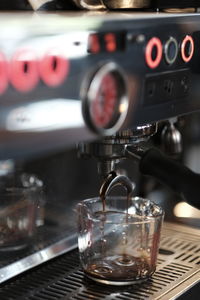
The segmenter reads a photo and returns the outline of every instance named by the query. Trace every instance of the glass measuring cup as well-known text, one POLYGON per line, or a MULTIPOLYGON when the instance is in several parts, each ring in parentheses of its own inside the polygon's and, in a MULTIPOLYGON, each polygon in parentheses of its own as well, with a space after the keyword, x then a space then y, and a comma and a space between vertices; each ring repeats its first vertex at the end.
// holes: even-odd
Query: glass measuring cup
POLYGON ((78 204, 78 244, 80 256, 80 261, 85 274, 90 278, 100 283, 116 285, 127 285, 143 281, 149 278, 154 272, 156 268, 157 255, 158 251, 161 227, 164 214, 162 209, 149 200, 137 197, 128 198, 124 197, 107 197, 103 210, 102 199, 97 197, 85 200, 78 204))

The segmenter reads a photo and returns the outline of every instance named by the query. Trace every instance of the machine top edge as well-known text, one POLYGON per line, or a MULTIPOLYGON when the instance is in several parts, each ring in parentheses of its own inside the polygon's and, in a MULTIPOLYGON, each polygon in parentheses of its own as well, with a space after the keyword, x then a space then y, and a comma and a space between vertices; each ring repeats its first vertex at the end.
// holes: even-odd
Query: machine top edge
POLYGON ((60 20, 68 18, 77 18, 81 21, 80 17, 84 19, 84 18, 91 19, 95 18, 111 21, 115 19, 121 20, 130 19, 142 19, 146 20, 146 19, 181 18, 200 17, 200 12, 187 12, 189 13, 183 12, 174 13, 164 12, 158 12, 124 11, 108 11, 69 11, 55 12, 57 11, 47 13, 38 11, 39 12, 25 12, 21 11, 17 12, 13 11, 5 11, 7 12, 0 11, 0 23, 13 21, 17 19, 19 22, 20 18, 21 21, 26 20, 32 21, 37 20, 38 22, 43 21, 54 19, 60 19, 60 20), (12 20, 9 18, 12 17, 12 20))
POLYGON ((0 24, 3 29, 4 27, 7 32, 1 31, 0 35, 4 37, 13 36, 13 28, 16 36, 16 29, 25 32, 29 32, 29 35, 43 33, 56 34, 64 32, 77 31, 94 30, 107 23, 112 24, 112 22, 135 22, 135 24, 143 22, 148 26, 147 22, 153 23, 156 22, 163 22, 164 19, 167 24, 173 20, 177 23, 182 22, 192 22, 200 20, 200 13, 185 13, 143 12, 133 12, 128 11, 124 12, 96 11, 58 12, 53 12, 49 13, 41 12, 13 12, 9 11, 7 12, 0 12, 0 24))

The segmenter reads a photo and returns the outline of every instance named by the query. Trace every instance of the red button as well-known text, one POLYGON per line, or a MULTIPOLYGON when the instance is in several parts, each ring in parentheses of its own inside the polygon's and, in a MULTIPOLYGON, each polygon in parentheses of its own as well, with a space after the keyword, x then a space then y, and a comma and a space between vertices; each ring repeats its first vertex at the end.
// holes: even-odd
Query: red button
POLYGON ((57 52, 53 50, 47 53, 40 62, 39 71, 40 69, 40 75, 45 84, 49 86, 54 87, 58 86, 63 83, 67 76, 69 72, 69 61, 64 57, 57 52))
POLYGON ((39 80, 38 64, 37 61, 36 57, 33 51, 25 49, 24 50, 20 50, 14 54, 10 63, 10 74, 9 74, 12 85, 18 90, 22 92, 27 92, 33 89, 37 84, 39 80))
POLYGON ((147 44, 145 51, 145 59, 148 66, 152 69, 156 68, 159 65, 162 58, 162 44, 159 38, 154 37, 152 38, 151 38, 147 44), (154 48, 156 52, 155 59, 153 56, 153 52, 154 48))
POLYGON ((193 38, 189 35, 187 35, 184 39, 181 45, 181 53, 183 61, 187 63, 188 62, 192 59, 194 52, 194 42, 193 38), (187 45, 189 48, 189 53, 186 53, 186 49, 187 45))
POLYGON ((6 59, 3 53, 0 53, 0 94, 3 94, 7 88, 8 84, 8 64, 6 59))
POLYGON ((116 40, 116 36, 112 33, 106 33, 104 37, 106 50, 109 52, 112 52, 116 51, 117 47, 116 40))
POLYGON ((96 53, 100 52, 100 45, 99 36, 96 34, 92 34, 89 36, 88 45, 88 52, 96 54, 96 53))

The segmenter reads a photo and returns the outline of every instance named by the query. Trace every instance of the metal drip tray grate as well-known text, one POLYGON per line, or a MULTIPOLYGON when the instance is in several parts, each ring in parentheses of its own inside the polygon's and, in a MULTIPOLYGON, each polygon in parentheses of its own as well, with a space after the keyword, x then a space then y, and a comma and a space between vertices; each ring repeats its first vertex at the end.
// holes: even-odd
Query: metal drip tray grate
POLYGON ((179 225, 165 224, 161 241, 161 246, 158 261, 157 270, 150 280, 144 283, 121 288, 116 287, 99 285, 85 278, 83 273, 79 267, 79 262, 77 249, 68 253, 22 275, 6 284, 2 285, 0 292, 0 300, 22 299, 39 300, 51 300, 66 299, 83 300, 90 299, 97 300, 106 299, 104 300, 117 299, 126 300, 131 299, 136 300, 157 299, 166 300, 175 299, 200 280, 200 231, 198 230, 179 225))

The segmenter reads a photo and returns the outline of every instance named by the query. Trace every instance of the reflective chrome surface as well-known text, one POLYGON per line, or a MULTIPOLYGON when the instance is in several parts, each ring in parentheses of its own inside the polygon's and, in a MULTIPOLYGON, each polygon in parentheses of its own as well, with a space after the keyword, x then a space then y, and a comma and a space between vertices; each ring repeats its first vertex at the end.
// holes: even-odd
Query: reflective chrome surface
POLYGON ((1 147, 0 152, 0 159, 4 159, 20 157, 24 157, 30 154, 36 154, 40 152, 59 149, 61 147, 73 145, 79 140, 86 137, 89 139, 94 138, 94 135, 89 131, 84 122, 81 110, 81 101, 66 99, 54 99, 50 100, 45 100, 31 103, 31 102, 21 105, 17 105, 7 108, 0 112, 0 131, 6 130, 6 135, 1 142, 3 148, 4 143, 9 143, 11 147, 9 151, 5 151, 1 147), (53 144, 48 142, 50 137, 55 140, 53 144))
POLYGON ((174 122, 169 122, 164 128, 162 134, 161 139, 162 137, 163 148, 165 152, 173 155, 174 154, 179 154, 182 152, 183 148, 182 137, 180 132, 173 123, 174 122))
POLYGON ((142 8, 146 8, 150 6, 150 0, 103 0, 104 4, 110 9, 125 9, 142 8))
POLYGON ((57 257, 57 256, 76 248, 77 246, 77 237, 75 233, 74 234, 70 233, 70 235, 60 241, 49 246, 17 261, 6 266, 2 268, 0 268, 0 283, 2 283, 7 280, 21 273, 39 265, 53 258, 57 257))
POLYGON ((98 161, 98 171, 99 175, 105 177, 111 172, 115 170, 115 164, 121 160, 128 157, 126 149, 127 145, 132 145, 136 149, 141 142, 148 141, 150 137, 156 134, 157 130, 157 123, 153 124, 148 124, 144 126, 140 126, 134 129, 130 130, 119 131, 114 135, 105 137, 100 140, 94 142, 88 143, 79 143, 78 147, 79 155, 83 158, 88 158, 95 157, 98 161))

